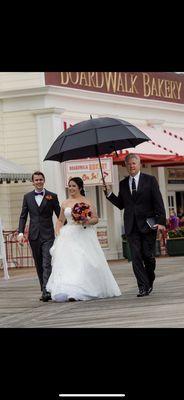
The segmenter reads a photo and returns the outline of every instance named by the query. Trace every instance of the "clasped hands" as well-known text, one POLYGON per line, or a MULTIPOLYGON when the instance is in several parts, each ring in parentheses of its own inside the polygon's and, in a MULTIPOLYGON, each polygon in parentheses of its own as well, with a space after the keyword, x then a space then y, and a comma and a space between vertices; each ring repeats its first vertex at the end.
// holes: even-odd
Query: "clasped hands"
POLYGON ((83 226, 88 225, 90 225, 90 222, 91 218, 87 218, 83 220, 79 220, 74 223, 79 224, 83 226))

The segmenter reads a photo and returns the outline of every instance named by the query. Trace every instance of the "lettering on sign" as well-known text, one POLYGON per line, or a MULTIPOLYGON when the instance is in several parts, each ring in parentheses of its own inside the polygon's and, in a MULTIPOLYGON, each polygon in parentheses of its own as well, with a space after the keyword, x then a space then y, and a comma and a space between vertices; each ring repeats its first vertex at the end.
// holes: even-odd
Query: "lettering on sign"
POLYGON ((184 75, 179 75, 172 72, 98 72, 45 72, 45 81, 46 85, 54 85, 79 89, 106 93, 127 96, 139 97, 148 99, 152 99, 182 103, 184 103, 184 92, 183 88, 184 82, 184 75))
MULTIPOLYGON (((102 177, 99 165, 98 159, 89 159, 85 160, 74 160, 65 162, 65 177, 66 183, 65 182, 66 188, 70 179, 74 177, 80 177, 84 182, 84 186, 99 186, 103 184, 102 177)), ((112 157, 102 157, 101 160, 103 174, 106 184, 109 185, 113 183, 113 162, 112 157)))

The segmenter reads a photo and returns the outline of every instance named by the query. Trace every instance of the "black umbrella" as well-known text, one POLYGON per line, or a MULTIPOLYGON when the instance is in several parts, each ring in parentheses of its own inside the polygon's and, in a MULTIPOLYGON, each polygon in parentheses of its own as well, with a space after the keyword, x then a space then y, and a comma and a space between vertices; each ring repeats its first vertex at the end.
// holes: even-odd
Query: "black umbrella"
POLYGON ((113 118, 103 117, 92 119, 92 116, 91 119, 78 123, 69 128, 61 133, 52 145, 44 160, 49 160, 63 162, 69 160, 91 157, 98 157, 102 176, 103 183, 105 184, 102 170, 101 161, 99 155, 111 154, 114 151, 127 148, 134 147, 142 142, 150 140, 143 132, 128 122, 123 120, 113 118))

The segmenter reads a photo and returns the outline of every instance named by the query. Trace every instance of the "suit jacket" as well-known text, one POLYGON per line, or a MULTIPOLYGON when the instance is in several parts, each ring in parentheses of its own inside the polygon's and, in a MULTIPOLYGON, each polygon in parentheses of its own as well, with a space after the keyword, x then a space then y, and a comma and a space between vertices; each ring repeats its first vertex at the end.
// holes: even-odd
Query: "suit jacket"
POLYGON ((116 196, 112 193, 107 199, 113 204, 120 209, 124 209, 124 218, 125 234, 130 235, 132 230, 135 218, 139 229, 143 234, 149 229, 145 220, 149 217, 155 217, 157 223, 162 225, 166 225, 166 215, 163 201, 162 196, 159 189, 158 183, 155 177, 144 173, 140 173, 139 181, 137 191, 134 199, 129 188, 129 176, 124 179, 125 180, 120 181, 119 192, 118 196, 116 196))
POLYGON ((20 217, 19 222, 18 232, 24 233, 24 231, 27 219, 29 213, 30 220, 29 233, 29 237, 28 235, 29 240, 36 240, 40 234, 40 239, 47 240, 54 239, 55 235, 54 234, 54 228, 52 219, 53 215, 53 212, 55 212, 56 216, 59 217, 60 211, 60 207, 57 195, 45 189, 45 194, 43 198, 42 202, 39 207, 35 199, 35 191, 30 192, 25 195, 23 201, 22 209, 20 217))

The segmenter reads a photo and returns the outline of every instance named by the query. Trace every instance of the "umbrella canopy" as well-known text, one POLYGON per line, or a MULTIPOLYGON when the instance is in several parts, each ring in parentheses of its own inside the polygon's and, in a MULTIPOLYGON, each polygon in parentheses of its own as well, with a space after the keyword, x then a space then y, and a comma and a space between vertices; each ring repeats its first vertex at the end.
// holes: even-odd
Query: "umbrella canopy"
POLYGON ((44 160, 49 160, 62 162, 69 160, 91 157, 98 157, 103 183, 105 183, 100 157, 100 155, 109 154, 115 151, 122 149, 133 147, 145 141, 149 141, 149 137, 142 132, 142 131, 126 121, 119 119, 104 117, 86 120, 76 124, 61 133, 55 141, 48 152, 44 160))
POLYGON ((99 155, 112 153, 114 151, 126 148, 134 147, 142 142, 150 140, 148 136, 143 133, 142 131, 131 124, 123 120, 104 117, 106 118, 96 118, 80 122, 74 125, 61 133, 52 145, 44 160, 50 160, 62 162, 68 160, 85 158, 90 157, 98 157, 99 155))

